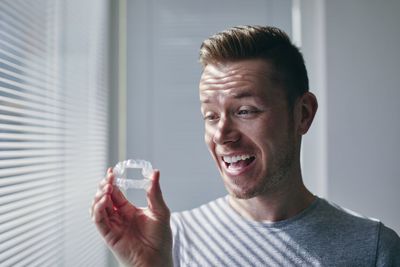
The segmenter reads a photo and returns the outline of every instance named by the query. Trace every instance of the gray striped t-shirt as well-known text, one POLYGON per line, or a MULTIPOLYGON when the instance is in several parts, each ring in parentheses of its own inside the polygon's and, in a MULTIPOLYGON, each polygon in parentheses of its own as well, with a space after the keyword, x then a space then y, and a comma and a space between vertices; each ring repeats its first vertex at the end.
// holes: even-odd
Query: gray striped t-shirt
POLYGON ((388 228, 378 221, 365 218, 318 197, 310 206, 299 214, 287 220, 270 223, 256 222, 245 219, 233 210, 229 204, 226 196, 192 210, 172 214, 171 224, 174 238, 173 253, 175 266, 320 266, 400 266, 400 238, 394 231, 388 228))

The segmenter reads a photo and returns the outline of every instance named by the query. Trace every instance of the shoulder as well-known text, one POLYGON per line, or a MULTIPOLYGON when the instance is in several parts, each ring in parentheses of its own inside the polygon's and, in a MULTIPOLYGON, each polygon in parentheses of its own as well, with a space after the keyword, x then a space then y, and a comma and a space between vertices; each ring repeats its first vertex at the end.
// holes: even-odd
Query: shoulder
POLYGON ((380 222, 375 219, 366 217, 360 214, 331 202, 324 199, 320 199, 318 204, 313 213, 309 218, 310 230, 317 239, 331 244, 335 247, 351 248, 360 252, 364 252, 371 255, 375 254, 379 236, 379 228, 380 222))
POLYGON ((398 235, 397 235, 395 231, 387 227, 381 223, 379 230, 379 238, 377 252, 378 250, 377 261, 377 266, 400 266, 400 239, 398 235))
POLYGON ((319 220, 323 220, 330 223, 335 225, 336 227, 348 229, 352 231, 358 229, 362 231, 369 229, 378 233, 380 221, 376 219, 364 216, 356 212, 338 205, 334 203, 327 200, 320 198, 320 204, 318 208, 318 214, 319 220))
POLYGON ((365 256, 375 255, 376 266, 400 266, 400 239, 394 230, 390 229, 377 219, 366 217, 355 212, 323 199, 321 199, 320 202, 319 213, 317 216, 319 221, 323 223, 325 226, 330 225, 336 235, 343 236, 340 239, 341 244, 348 248, 356 248, 362 250, 360 253, 368 252, 365 256))
POLYGON ((400 266, 394 255, 400 255, 398 250, 399 246, 398 236, 390 229, 384 226, 379 220, 367 217, 353 211, 321 198, 320 197, 315 208, 297 225, 298 230, 304 233, 306 240, 312 240, 311 244, 305 242, 304 245, 314 251, 318 251, 319 255, 326 261, 336 262, 337 265, 344 266, 400 266))

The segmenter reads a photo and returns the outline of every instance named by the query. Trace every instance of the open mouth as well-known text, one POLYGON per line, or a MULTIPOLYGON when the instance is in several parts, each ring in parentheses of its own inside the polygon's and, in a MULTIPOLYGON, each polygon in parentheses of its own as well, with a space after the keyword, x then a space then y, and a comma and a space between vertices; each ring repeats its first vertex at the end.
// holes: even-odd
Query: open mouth
POLYGON ((246 155, 227 156, 223 156, 222 159, 224 162, 227 169, 235 169, 235 170, 244 168, 251 164, 255 159, 255 156, 253 156, 245 154, 246 155))

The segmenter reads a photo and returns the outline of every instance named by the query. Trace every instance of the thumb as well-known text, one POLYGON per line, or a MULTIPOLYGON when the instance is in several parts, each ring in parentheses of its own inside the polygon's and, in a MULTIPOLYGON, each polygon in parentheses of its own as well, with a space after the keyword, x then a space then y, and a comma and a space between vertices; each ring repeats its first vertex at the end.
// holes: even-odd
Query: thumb
POLYGON ((170 212, 163 198, 161 190, 159 181, 160 177, 160 173, 159 170, 154 170, 154 171, 151 177, 152 182, 147 192, 147 198, 148 208, 157 216, 165 217, 169 217, 170 212))

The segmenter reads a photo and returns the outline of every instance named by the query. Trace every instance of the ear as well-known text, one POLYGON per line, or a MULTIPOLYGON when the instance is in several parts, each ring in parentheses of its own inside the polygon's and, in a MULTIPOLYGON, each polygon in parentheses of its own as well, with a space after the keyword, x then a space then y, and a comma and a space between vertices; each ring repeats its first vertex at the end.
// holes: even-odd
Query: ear
POLYGON ((310 92, 307 92, 301 96, 298 100, 295 107, 295 116, 297 128, 297 131, 299 135, 303 135, 307 132, 311 125, 315 116, 318 107, 318 103, 316 98, 315 95, 310 92))

